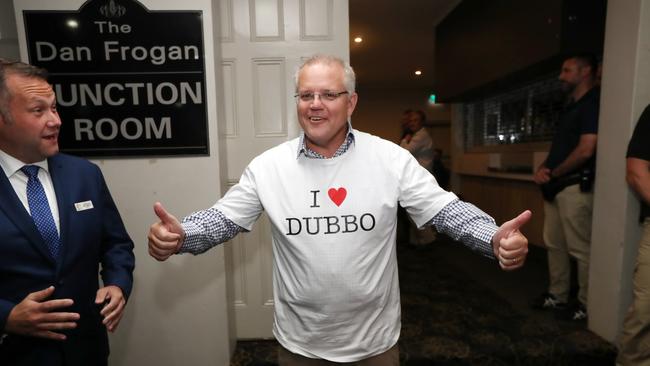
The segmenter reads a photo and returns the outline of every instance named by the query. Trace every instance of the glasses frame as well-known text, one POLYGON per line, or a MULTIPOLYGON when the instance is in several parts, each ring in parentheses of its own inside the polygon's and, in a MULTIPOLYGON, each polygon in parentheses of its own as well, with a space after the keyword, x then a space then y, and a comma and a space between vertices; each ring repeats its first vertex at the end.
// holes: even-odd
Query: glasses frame
POLYGON ((317 95, 322 102, 332 102, 338 99, 342 95, 350 93, 346 90, 339 92, 332 92, 328 91, 324 92, 308 92, 296 93, 294 96, 298 102, 306 102, 304 103, 313 102, 317 95), (303 99, 303 96, 307 96, 312 95, 307 99, 303 99))

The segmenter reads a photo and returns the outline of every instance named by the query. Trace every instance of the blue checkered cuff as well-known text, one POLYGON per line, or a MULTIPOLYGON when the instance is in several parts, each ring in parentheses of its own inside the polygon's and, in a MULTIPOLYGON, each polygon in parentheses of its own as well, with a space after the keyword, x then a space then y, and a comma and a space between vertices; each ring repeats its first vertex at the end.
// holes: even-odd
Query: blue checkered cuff
POLYGON ((461 201, 457 199, 445 206, 428 224, 434 226, 438 231, 447 235, 453 239, 462 242, 467 246, 472 249, 487 257, 494 258, 492 239, 498 229, 493 218, 475 206, 469 203, 461 201))
POLYGON ((196 212, 186 217, 182 221, 182 226, 185 232, 185 239, 178 253, 184 253, 199 254, 208 250, 216 245, 227 241, 231 239, 244 229, 239 226, 227 218, 222 212, 215 208, 208 209, 196 212))

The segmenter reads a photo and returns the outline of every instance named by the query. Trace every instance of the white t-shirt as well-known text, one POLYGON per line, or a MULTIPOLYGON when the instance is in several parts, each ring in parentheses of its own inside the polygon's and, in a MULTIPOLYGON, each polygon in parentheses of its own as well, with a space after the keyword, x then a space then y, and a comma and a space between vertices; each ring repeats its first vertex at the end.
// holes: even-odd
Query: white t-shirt
POLYGON ((249 231, 264 209, 271 222, 274 258, 273 277, 275 308, 274 334, 281 345, 291 351, 308 357, 325 359, 337 362, 352 362, 384 352, 398 341, 400 330, 400 301, 395 240, 398 200, 405 207, 417 225, 421 226, 431 219, 446 205, 458 197, 442 190, 429 172, 422 168, 409 152, 391 142, 354 130, 355 142, 346 153, 331 159, 312 159, 298 154, 298 138, 268 150, 254 159, 246 169, 240 180, 215 206, 229 219, 249 231))

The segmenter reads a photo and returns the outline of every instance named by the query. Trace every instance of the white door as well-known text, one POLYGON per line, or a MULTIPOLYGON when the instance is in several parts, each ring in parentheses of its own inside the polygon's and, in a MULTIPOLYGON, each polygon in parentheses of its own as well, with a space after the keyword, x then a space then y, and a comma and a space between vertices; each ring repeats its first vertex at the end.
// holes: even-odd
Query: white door
MULTIPOLYGON (((293 75, 302 60, 316 53, 334 54, 349 61, 348 0, 219 0, 220 14, 223 82, 227 160, 227 170, 229 185, 235 184, 246 166, 252 158, 269 148, 297 136, 300 130, 295 111, 293 75)), ((269 222, 264 215, 250 233, 241 234, 225 247, 232 260, 229 276, 234 301, 237 339, 271 338, 273 315, 272 254, 269 222)))

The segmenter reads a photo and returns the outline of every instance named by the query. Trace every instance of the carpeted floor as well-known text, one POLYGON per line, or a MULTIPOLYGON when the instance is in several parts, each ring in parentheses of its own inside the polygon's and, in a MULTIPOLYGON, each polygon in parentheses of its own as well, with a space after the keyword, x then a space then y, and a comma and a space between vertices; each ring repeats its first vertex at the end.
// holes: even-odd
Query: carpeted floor
MULTIPOLYGON (((531 310, 528 301, 546 288, 546 272, 545 251, 532 248, 526 267, 514 272, 502 272, 496 263, 473 253, 441 235, 437 242, 424 248, 398 247, 402 304, 402 331, 399 343, 401 365, 551 365, 555 366, 600 365, 614 365, 616 348, 587 329, 585 324, 557 320, 553 313, 531 310)), ((239 341, 231 366, 276 365, 276 341, 239 341)))

